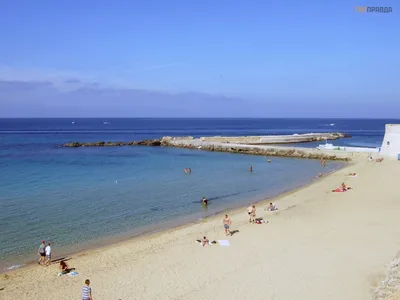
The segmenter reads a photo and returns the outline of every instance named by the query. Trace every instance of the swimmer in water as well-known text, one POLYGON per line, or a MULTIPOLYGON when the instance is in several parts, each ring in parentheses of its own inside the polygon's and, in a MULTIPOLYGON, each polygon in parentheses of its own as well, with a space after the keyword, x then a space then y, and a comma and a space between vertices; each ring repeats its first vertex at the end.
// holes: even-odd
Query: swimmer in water
POLYGON ((203 205, 207 205, 208 203, 208 199, 207 201, 206 197, 203 197, 202 199, 202 203, 203 205))

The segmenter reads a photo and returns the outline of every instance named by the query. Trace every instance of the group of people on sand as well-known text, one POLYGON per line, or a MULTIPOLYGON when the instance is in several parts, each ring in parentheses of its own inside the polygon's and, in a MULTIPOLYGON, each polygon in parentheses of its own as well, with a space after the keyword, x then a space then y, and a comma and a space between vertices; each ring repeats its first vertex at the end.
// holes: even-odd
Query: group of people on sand
MULTIPOLYGON (((232 223, 232 221, 228 215, 226 213, 223 220, 223 225, 226 236, 232 236, 233 232, 231 232, 230 227, 232 223)), ((205 236, 203 236, 203 238, 201 241, 203 247, 206 246, 210 246, 211 243, 210 243, 209 239, 205 236)), ((200 242, 200 240, 197 241, 200 242)), ((213 243, 215 243, 214 241, 213 243)))
MULTIPOLYGON (((247 210, 249 218, 249 223, 260 223, 260 225, 263 221, 262 218, 257 219, 256 216, 256 206, 253 204, 247 208, 247 210)), ((232 221, 229 216, 226 213, 223 219, 223 225, 226 236, 232 236, 235 231, 232 232, 230 228, 232 223, 232 221)), ((208 246, 211 244, 209 240, 206 236, 203 236, 202 240, 197 240, 197 242, 201 242, 203 247, 204 246, 208 246)), ((271 202, 267 208, 268 211, 274 211, 278 209, 275 204, 271 202)))
POLYGON ((51 254, 52 256, 51 244, 49 241, 46 247, 46 245, 45 240, 42 240, 42 242, 40 246, 39 245, 38 254, 39 258, 38 263, 39 265, 43 265, 48 266, 51 264, 51 254))
MULTIPOLYGON (((51 243, 49 242, 46 247, 46 243, 43 239, 42 242, 39 247, 38 250, 39 259, 38 262, 39 265, 42 264, 48 267, 51 263, 52 252, 51 247, 51 243)), ((85 283, 85 284, 82 289, 82 300, 93 300, 92 294, 92 290, 90 286, 90 280, 86 278, 85 283)), ((59 264, 59 267, 61 271, 59 275, 59 276, 70 273, 75 268, 70 268, 66 262, 64 261, 66 260, 61 260, 59 264)))

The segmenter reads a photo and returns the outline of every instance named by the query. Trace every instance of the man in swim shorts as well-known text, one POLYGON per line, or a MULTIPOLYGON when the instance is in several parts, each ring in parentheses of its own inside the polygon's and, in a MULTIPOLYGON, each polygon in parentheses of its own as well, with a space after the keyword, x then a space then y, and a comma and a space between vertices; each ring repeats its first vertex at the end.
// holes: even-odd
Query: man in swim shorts
POLYGON ((226 235, 231 235, 230 228, 231 223, 232 223, 230 218, 229 218, 227 214, 226 213, 224 220, 223 218, 223 223, 226 235))
POLYGON ((251 204, 247 209, 247 210, 249 217, 249 223, 253 222, 252 221, 252 212, 253 208, 251 204))
POLYGON ((255 223, 256 213, 256 208, 254 204, 253 203, 251 213, 250 218, 251 216, 251 222, 254 223, 255 223))
POLYGON ((44 263, 45 259, 45 241, 43 240, 41 245, 39 246, 38 253, 39 257, 38 264, 44 263))

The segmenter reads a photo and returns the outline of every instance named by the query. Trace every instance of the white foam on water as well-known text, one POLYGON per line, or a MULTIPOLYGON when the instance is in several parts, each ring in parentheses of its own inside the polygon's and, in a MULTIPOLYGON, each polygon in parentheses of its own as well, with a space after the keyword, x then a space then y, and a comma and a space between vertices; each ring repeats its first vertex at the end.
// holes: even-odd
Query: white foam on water
POLYGON ((5 270, 9 270, 7 271, 11 270, 16 269, 23 266, 23 264, 21 265, 15 265, 5 268, 3 269, 5 270))

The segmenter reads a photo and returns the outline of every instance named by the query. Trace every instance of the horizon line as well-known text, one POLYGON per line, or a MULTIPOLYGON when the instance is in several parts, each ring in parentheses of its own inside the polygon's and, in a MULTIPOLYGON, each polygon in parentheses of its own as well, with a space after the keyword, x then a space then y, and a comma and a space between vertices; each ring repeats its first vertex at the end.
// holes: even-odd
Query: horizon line
POLYGON ((346 117, 0 117, 0 120, 17 119, 72 119, 76 120, 83 119, 109 119, 107 120, 114 119, 167 119, 165 120, 172 119, 191 120, 195 119, 199 120, 204 119, 210 120, 215 119, 225 119, 229 120, 238 119, 249 119, 247 120, 256 119, 260 120, 273 119, 325 119, 348 120, 356 120, 360 119, 367 120, 400 120, 400 118, 386 117, 378 117, 380 118, 372 117, 356 117, 352 118, 346 117))

